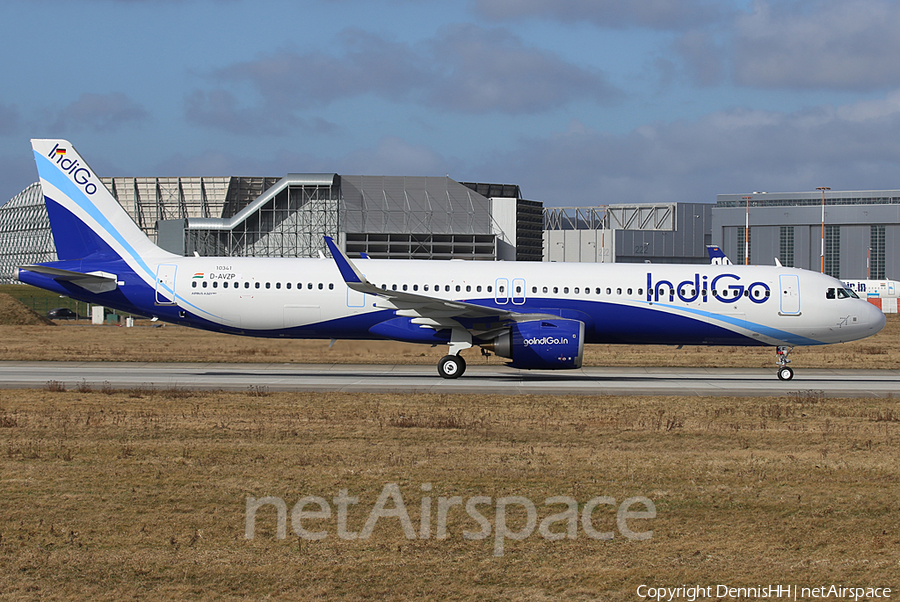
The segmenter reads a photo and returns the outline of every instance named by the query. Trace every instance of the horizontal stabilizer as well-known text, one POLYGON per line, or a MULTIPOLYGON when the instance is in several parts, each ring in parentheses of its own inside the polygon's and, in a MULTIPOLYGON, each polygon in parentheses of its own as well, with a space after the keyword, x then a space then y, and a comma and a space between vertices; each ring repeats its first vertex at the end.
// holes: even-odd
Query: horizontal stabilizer
POLYGON ((19 270, 25 270, 52 276, 54 280, 62 282, 68 282, 85 289, 93 293, 101 293, 113 291, 117 288, 117 279, 116 275, 103 272, 98 272, 84 273, 66 270, 40 265, 30 265, 26 266, 21 266, 16 269, 16 276, 17 280, 19 270))

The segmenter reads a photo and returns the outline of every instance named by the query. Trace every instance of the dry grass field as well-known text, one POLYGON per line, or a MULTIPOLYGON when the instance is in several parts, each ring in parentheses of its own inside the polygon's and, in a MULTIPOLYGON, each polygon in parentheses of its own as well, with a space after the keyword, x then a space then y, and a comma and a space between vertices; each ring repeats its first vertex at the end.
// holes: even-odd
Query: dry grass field
MULTIPOLYGON (((58 326, 20 325, 0 325, 0 360, 157 361, 196 361, 225 362, 435 364, 446 351, 446 346, 433 347, 387 341, 337 341, 330 349, 328 340, 262 339, 221 334, 142 321, 134 329, 115 326, 90 326, 88 321, 60 322, 58 326)), ((775 367, 775 353, 772 347, 742 348, 689 346, 680 349, 668 346, 587 345, 585 351, 585 366, 606 366, 775 367)), ((900 314, 889 315, 886 327, 876 336, 850 343, 796 349, 792 356, 794 368, 825 367, 900 369, 900 314)), ((475 348, 463 353, 470 365, 503 363, 508 360, 499 357, 483 358, 475 348)))
MULTIPOLYGON (((3 502, 0 506, 0 600, 206 600, 210 599, 323 600, 635 600, 638 585, 766 585, 900 587, 900 452, 900 408, 894 399, 826 399, 811 391, 771 399, 607 397, 533 397, 335 394, 199 393, 176 389, 152 391, 0 391, 0 456, 3 502), (589 539, 578 519, 574 539, 548 540, 535 531, 520 541, 505 539, 503 556, 494 556, 494 532, 484 540, 465 540, 463 531, 479 531, 479 524, 458 505, 447 514, 447 538, 436 537, 438 497, 491 498, 480 510, 493 528, 498 497, 523 496, 535 502, 538 523, 566 506, 545 506, 545 498, 567 495, 583 505, 596 496, 649 498, 656 506, 657 518, 631 519, 626 525, 634 531, 652 530, 652 539, 628 540, 617 530, 615 508, 601 504, 591 519, 596 530, 614 532, 612 540, 589 539), (395 482, 418 535, 423 497, 431 497, 428 537, 407 539, 399 519, 383 516, 368 539, 340 539, 335 499, 343 489, 360 502, 349 507, 345 528, 360 532, 381 491, 395 482), (327 534, 317 541, 293 533, 290 510, 304 496, 324 497, 333 508, 331 518, 306 518, 300 526, 327 534), (276 510, 271 506, 258 510, 255 539, 245 539, 246 498, 281 497, 288 511, 286 539, 276 538, 276 510)), ((523 507, 509 506, 506 521, 511 532, 527 529, 523 507)), ((557 522, 551 531, 564 533, 567 525, 557 522)))
MULTIPOLYGON (((184 389, 62 390, 50 383, 44 390, 0 390, 0 600, 334 600, 635 600, 638 585, 677 587, 683 585, 747 587, 766 585, 889 587, 900 593, 900 404, 894 399, 827 399, 816 391, 798 391, 779 398, 605 397, 270 393, 260 388, 243 393, 197 392, 184 389), (655 504, 656 518, 628 518, 625 527, 653 535, 644 541, 626 538, 616 519, 616 506, 638 495, 655 504), (339 529, 360 533, 384 491, 399 491, 414 532, 407 538, 393 498, 388 500, 369 538, 342 539, 339 529), (247 498, 279 497, 286 505, 286 538, 278 538, 275 506, 257 511, 255 538, 246 539, 247 498), (508 530, 525 539, 496 538, 500 497, 528 498, 536 507, 536 524, 531 534, 523 506, 511 504, 504 514, 508 530), (587 526, 615 535, 609 541, 589 538, 581 516, 588 502, 601 495, 616 500, 596 507, 587 526), (308 495, 325 499, 332 513, 326 518, 291 514, 320 508, 294 505, 308 495), (566 496, 578 504, 572 524, 558 516, 567 506, 545 504, 546 498, 566 496), (337 498, 343 490, 359 500, 340 518, 337 498), (479 496, 488 499, 474 510, 484 517, 482 525, 463 505, 479 496), (551 519, 550 534, 572 532, 573 538, 550 539, 536 526, 551 519), (460 498, 440 519, 441 498, 460 498), (317 540, 301 537, 295 527, 326 534, 317 540), (467 539, 463 534, 486 529, 486 539, 467 539), (446 523, 445 537, 438 537, 438 522, 446 523)), ((445 349, 379 342, 266 340, 229 336, 145 323, 133 329, 77 324, 0 326, 0 360, 240 361, 247 362, 435 363, 445 349)), ((587 365, 772 366, 772 349, 590 346, 587 365)), ((900 367, 900 317, 891 315, 883 333, 861 342, 795 350, 794 366, 900 367)), ((481 358, 475 350, 466 353, 470 364, 503 360, 481 358)))

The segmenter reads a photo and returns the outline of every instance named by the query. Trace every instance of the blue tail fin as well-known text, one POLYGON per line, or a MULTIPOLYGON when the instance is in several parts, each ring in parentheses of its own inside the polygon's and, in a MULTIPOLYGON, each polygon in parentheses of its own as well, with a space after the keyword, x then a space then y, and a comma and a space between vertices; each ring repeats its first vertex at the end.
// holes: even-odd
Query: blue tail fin
POLYGON ((708 245, 707 249, 711 264, 716 265, 731 265, 732 263, 719 246, 712 245, 708 245))
POLYGON ((141 257, 162 257, 169 255, 151 242, 132 220, 70 143, 65 140, 31 140, 59 260, 75 260, 90 257, 110 259, 121 258, 131 263, 136 262, 143 263, 141 257))

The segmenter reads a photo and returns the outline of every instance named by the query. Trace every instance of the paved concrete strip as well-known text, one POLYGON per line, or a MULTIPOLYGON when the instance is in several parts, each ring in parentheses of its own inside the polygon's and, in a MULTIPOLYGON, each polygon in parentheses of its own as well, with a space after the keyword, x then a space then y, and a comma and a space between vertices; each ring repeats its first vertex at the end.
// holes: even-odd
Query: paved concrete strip
POLYGON ((504 367, 470 365, 464 376, 455 380, 440 379, 434 366, 410 365, 153 363, 152 363, 82 362, 0 362, 0 388, 45 388, 50 380, 69 388, 85 383, 98 391, 105 383, 114 388, 179 388, 244 391, 259 387, 271 391, 327 391, 417 393, 626 395, 777 396, 819 390, 826 397, 885 397, 900 394, 900 370, 865 370, 797 369, 794 380, 785 382, 778 380, 773 369, 615 367, 588 368, 572 371, 520 371, 504 367))

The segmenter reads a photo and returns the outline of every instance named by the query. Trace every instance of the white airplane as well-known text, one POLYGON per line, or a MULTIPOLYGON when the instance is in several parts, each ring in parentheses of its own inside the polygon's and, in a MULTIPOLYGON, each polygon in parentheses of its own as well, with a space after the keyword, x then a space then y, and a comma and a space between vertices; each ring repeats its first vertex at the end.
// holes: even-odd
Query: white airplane
POLYGON ((140 230, 69 142, 62 140, 32 140, 33 149, 59 260, 16 268, 17 280, 77 299, 186 326, 247 336, 334 339, 383 339, 448 346, 450 352, 438 363, 438 374, 448 379, 462 375, 467 365, 460 352, 477 345, 510 360, 509 366, 525 369, 580 369, 585 343, 756 346, 775 346, 779 379, 792 379, 788 356, 793 347, 850 341, 873 335, 884 327, 885 316, 834 278, 800 269, 763 266, 431 261, 366 259, 355 265, 328 236, 324 239, 333 259, 182 257, 157 248, 140 230))
POLYGON ((846 288, 854 291, 863 298, 881 298, 883 299, 900 297, 900 282, 892 280, 867 280, 841 280, 846 288))

